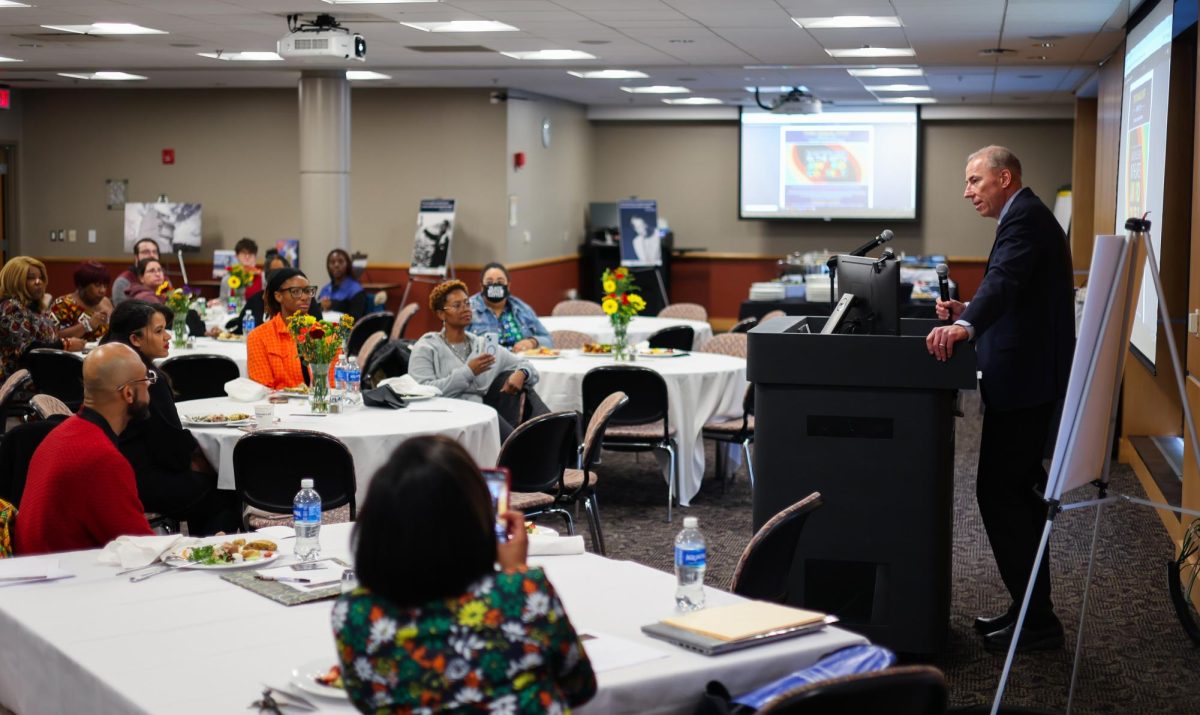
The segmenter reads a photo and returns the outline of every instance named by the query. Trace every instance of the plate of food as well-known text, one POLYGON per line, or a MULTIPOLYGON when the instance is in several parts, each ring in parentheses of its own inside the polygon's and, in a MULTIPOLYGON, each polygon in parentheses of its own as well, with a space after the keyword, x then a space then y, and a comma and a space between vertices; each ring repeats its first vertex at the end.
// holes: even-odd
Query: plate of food
POLYGON ((338 700, 345 700, 349 698, 343 684, 341 666, 335 663, 331 663, 329 659, 321 659, 312 661, 292 670, 291 684, 305 693, 338 700))
POLYGON ((539 525, 526 520, 525 525, 526 533, 531 536, 558 537, 558 531, 549 527, 539 525))
POLYGON ((530 359, 557 359, 560 355, 560 351, 557 349, 542 347, 521 351, 520 356, 530 359))
POLYGON ((689 354, 689 351, 672 348, 646 348, 638 351, 637 355, 640 357, 655 358, 664 358, 685 356, 689 354))
POLYGON ((238 538, 228 541, 210 541, 183 547, 168 553, 164 561, 172 566, 186 569, 223 570, 262 565, 276 560, 279 556, 277 544, 272 540, 261 538, 250 540, 238 538))
POLYGON ((187 426, 194 427, 234 427, 247 425, 252 421, 253 417, 250 413, 237 412, 233 413, 215 413, 199 415, 186 415, 184 421, 187 426))
POLYGON ((226 331, 220 331, 216 337, 217 341, 234 342, 239 342, 243 341, 243 336, 238 334, 233 333, 226 331))
POLYGON ((579 355, 594 357, 612 357, 612 344, 585 343, 579 355))
POLYGON ((272 393, 273 396, 279 396, 288 399, 308 399, 309 387, 303 386, 281 388, 272 393))

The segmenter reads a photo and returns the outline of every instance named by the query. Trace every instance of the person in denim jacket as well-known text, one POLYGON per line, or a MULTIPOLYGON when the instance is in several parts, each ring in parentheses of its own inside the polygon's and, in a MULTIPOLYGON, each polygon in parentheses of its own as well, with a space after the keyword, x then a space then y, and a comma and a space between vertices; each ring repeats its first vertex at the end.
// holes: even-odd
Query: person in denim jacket
POLYGON ((554 347, 549 333, 528 304, 510 294, 509 273, 502 264, 493 262, 486 265, 483 270, 481 291, 470 297, 472 321, 467 331, 477 335, 496 334, 500 344, 515 353, 540 347, 554 347))

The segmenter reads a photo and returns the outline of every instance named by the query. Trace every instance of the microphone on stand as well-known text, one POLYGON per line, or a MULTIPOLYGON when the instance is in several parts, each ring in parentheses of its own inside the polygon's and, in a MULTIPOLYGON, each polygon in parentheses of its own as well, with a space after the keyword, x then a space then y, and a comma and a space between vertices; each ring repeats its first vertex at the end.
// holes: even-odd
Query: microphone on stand
POLYGON ((848 253, 848 255, 861 257, 866 255, 870 251, 879 246, 890 241, 894 238, 894 233, 889 229, 885 229, 876 237, 848 253))
MULTIPOLYGON (((939 296, 942 301, 946 301, 950 300, 950 290, 948 278, 948 266, 944 263, 940 263, 935 267, 935 271, 938 277, 939 292, 939 296)), ((952 316, 948 316, 945 323, 948 325, 952 323, 952 316)))

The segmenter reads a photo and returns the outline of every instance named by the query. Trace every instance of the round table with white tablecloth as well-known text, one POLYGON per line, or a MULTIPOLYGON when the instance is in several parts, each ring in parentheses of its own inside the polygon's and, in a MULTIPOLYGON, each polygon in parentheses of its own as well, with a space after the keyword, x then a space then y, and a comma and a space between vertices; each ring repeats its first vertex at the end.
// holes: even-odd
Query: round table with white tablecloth
MULTIPOLYGON (((500 447, 497 414, 493 408, 474 402, 440 397, 410 402, 407 407, 397 410, 361 406, 340 414, 312 415, 304 399, 293 399, 284 404, 275 404, 276 428, 315 430, 334 436, 345 444, 354 459, 357 484, 357 498, 360 508, 370 479, 402 442, 414 436, 440 434, 454 439, 464 446, 479 465, 488 466, 496 464, 500 447)), ((237 428, 195 426, 186 417, 212 414, 253 413, 254 403, 237 402, 228 398, 211 398, 176 403, 183 424, 191 430, 208 460, 218 469, 218 488, 234 489, 233 455, 234 443, 247 433, 237 428)))
MULTIPOLYGON (((172 344, 169 350, 168 357, 191 355, 218 355, 230 358, 236 363, 242 377, 247 377, 247 352, 244 340, 240 338, 236 340, 221 340, 205 337, 199 337, 194 340, 194 347, 177 348, 172 344)), ((156 365, 160 365, 165 358, 155 360, 156 365)))
POLYGON ((705 469, 705 456, 701 434, 704 423, 715 417, 741 417, 746 387, 746 361, 740 358, 708 353, 688 353, 673 357, 640 357, 632 363, 617 363, 609 357, 593 357, 573 351, 564 351, 559 358, 532 361, 541 376, 535 388, 538 394, 552 410, 582 410, 582 379, 590 369, 603 365, 625 364, 651 368, 663 376, 668 388, 668 419, 676 431, 679 502, 686 506, 699 490, 705 469))
MULTIPOLYGON (((685 325, 693 328, 694 334, 693 350, 699 348, 713 333, 711 326, 706 322, 680 319, 636 316, 629 323, 627 334, 630 344, 635 345, 647 339, 654 333, 664 328, 685 325)), ((554 316, 539 318, 547 331, 564 330, 572 330, 590 335, 598 343, 611 343, 614 339, 614 334, 609 316, 554 316)))

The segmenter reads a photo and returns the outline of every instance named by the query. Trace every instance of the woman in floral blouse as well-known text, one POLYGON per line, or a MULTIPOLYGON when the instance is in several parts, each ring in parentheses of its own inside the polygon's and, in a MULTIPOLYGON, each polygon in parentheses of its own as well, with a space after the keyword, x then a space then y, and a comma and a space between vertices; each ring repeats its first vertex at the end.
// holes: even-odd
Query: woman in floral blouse
POLYGON ((556 593, 540 568, 525 566, 527 546, 523 515, 511 510, 503 518, 508 541, 497 545, 489 494, 478 468, 460 444, 444 436, 412 438, 400 446, 372 481, 353 535, 359 588, 338 600, 331 614, 345 686, 352 702, 361 712, 423 712, 566 713, 594 696, 596 685, 591 665, 556 593))
POLYGON ((100 263, 89 261, 81 264, 73 274, 76 291, 58 298, 50 305, 50 312, 58 327, 60 337, 80 337, 87 341, 97 341, 108 332, 108 321, 114 307, 107 296, 109 279, 106 268, 100 263))
POLYGON ((84 341, 77 337, 60 337, 43 301, 46 289, 46 270, 44 264, 36 259, 24 256, 17 256, 10 259, 0 270, 0 380, 5 379, 16 371, 25 352, 34 347, 45 347, 76 351, 83 350, 84 341))

